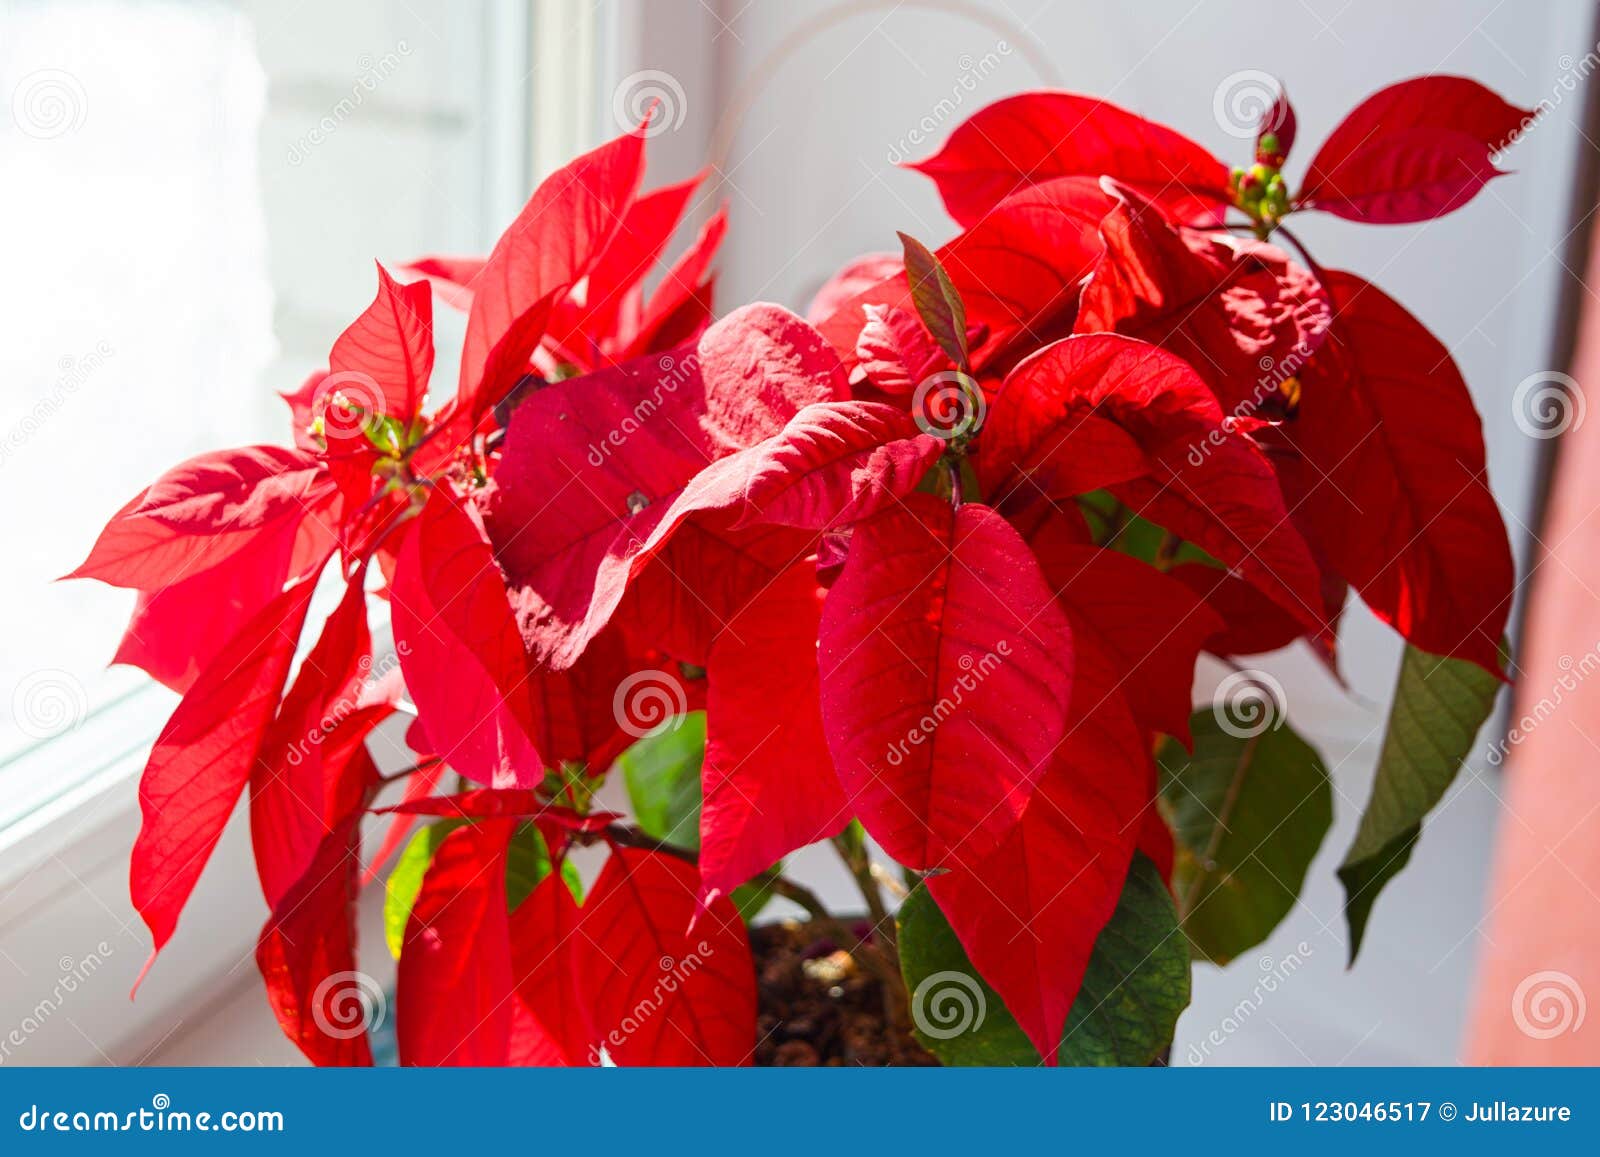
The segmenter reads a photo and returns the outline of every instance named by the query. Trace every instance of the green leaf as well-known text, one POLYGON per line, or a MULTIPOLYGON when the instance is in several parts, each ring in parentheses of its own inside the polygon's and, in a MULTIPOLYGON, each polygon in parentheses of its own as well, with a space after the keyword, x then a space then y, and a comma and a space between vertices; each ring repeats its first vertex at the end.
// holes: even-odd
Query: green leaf
POLYGON ((384 914, 385 939, 392 956, 399 959, 409 916, 423 882, 423 878, 437 848, 446 836, 463 821, 442 820, 424 826, 413 835, 397 859, 386 883, 384 914))
POLYGON ((959 294, 935 254, 919 241, 902 232, 898 234, 903 246, 904 262, 913 302, 924 324, 938 345, 964 373, 970 368, 966 333, 967 327, 964 305, 959 294))
MULTIPOLYGON (((1170 1045, 1177 1019, 1190 1000, 1190 956, 1167 887, 1152 862, 1137 854, 1116 910, 1099 938, 1066 1024, 1057 1058, 1065 1065, 1148 1065, 1170 1045)), ((897 915, 902 971, 916 1006, 938 1000, 941 1014, 936 1036, 914 1025, 917 1038, 946 1065, 1037 1065, 1038 1055, 999 997, 972 966, 953 930, 925 887, 915 888, 897 915)))
MULTIPOLYGON (((396 861, 386 883, 384 911, 385 940, 393 958, 399 959, 409 917, 427 870, 439 845, 448 834, 467 821, 459 819, 440 819, 423 827, 414 834, 396 861)), ((508 910, 514 910, 549 873, 551 866, 547 845, 535 825, 523 822, 517 829, 508 846, 507 877, 508 910)), ((582 901, 581 879, 575 865, 568 861, 563 863, 562 874, 575 899, 582 901)))
POLYGON ((653 838, 690 850, 698 850, 701 800, 701 773, 706 737, 705 713, 699 710, 680 717, 674 723, 637 741, 617 758, 616 765, 621 770, 639 828, 653 838))
POLYGON ((1178 742, 1168 739, 1157 754, 1162 774, 1161 793, 1178 846, 1173 883, 1182 913, 1182 925, 1198 955, 1222 964, 1264 940, 1293 907, 1308 869, 1332 822, 1332 789, 1319 753, 1283 723, 1281 714, 1263 715, 1245 726, 1241 720, 1204 709, 1190 718, 1195 751, 1191 757, 1178 742))
POLYGON ((780 862, 732 891, 729 898, 747 924, 763 909, 775 894, 774 887, 783 870, 784 862, 780 862))
POLYGON ((1408 645, 1404 654, 1372 793, 1355 839, 1338 873, 1346 894, 1345 913, 1350 935, 1350 962, 1354 964, 1374 902, 1383 888, 1407 863, 1425 817, 1443 796, 1474 745, 1478 732, 1490 713, 1501 681, 1473 663, 1436 656, 1408 645))

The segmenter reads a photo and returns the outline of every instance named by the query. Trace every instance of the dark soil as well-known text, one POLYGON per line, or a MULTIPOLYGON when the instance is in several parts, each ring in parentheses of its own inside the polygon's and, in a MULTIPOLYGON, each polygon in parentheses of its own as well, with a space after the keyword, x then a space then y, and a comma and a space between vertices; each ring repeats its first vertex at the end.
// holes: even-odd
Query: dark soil
POLYGON ((763 1066, 932 1066, 939 1062, 919 1045, 908 1029, 891 1026, 885 1016, 883 984, 832 940, 819 938, 803 923, 789 921, 752 927, 751 938, 758 978, 758 1041, 755 1064, 763 1066))

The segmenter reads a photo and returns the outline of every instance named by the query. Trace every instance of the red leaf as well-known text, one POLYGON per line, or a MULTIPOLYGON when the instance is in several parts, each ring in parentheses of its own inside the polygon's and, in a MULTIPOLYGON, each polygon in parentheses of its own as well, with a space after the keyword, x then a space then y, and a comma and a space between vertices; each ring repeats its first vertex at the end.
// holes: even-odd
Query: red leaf
MULTIPOLYGON (((1199 649, 1223 626, 1218 616, 1184 584, 1141 561, 1115 551, 1063 541, 1061 534, 1043 530, 1029 537, 1046 579, 1069 616, 1075 640, 1091 639, 1116 668, 1119 676, 1115 689, 1142 728, 1170 735, 1187 744, 1194 668, 1199 649)), ((1100 705, 1084 703, 1084 709, 1094 711, 1100 705)))
POLYGON ((368 863, 363 881, 369 883, 375 880, 381 869, 404 844, 415 822, 415 812, 408 812, 408 806, 429 799, 448 769, 442 761, 435 760, 422 766, 407 778, 400 804, 393 808, 393 818, 377 851, 368 863))
POLYGON ((313 856, 298 879, 283 894, 257 940, 256 958, 272 1008, 285 1034, 317 1066, 368 1066, 373 1063, 368 1031, 384 997, 373 980, 356 969, 355 903, 359 895, 360 857, 360 811, 355 811, 315 846, 313 856))
POLYGON ((1277 92, 1273 102, 1265 111, 1258 126, 1255 148, 1256 160, 1280 168, 1290 153, 1297 136, 1297 116, 1285 88, 1280 82, 1274 81, 1277 92), (1263 147, 1262 138, 1269 134, 1275 137, 1276 148, 1270 150, 1263 147))
POLYGON ((1377 615, 1414 645, 1431 653, 1467 659, 1496 674, 1514 583, 1514 570, 1503 521, 1488 485, 1481 423, 1466 386, 1447 349, 1398 303, 1355 275, 1330 270, 1325 276, 1336 307, 1334 337, 1306 373, 1298 417, 1285 429, 1309 465, 1305 511, 1319 545, 1377 615))
POLYGON ((512 966, 518 1006, 512 1032, 512 1064, 578 1066, 595 1064, 587 1019, 578 999, 581 981, 579 951, 582 934, 579 930, 580 910, 559 870, 550 872, 510 916, 512 966))
POLYGON ((1149 796, 1149 747, 1117 694, 1117 672, 1092 641, 1079 641, 1069 730, 1021 818, 1001 846, 971 871, 954 871, 930 878, 927 884, 980 974, 994 987, 1048 1065, 1055 1064, 1062 1032, 1099 934, 1114 911, 1124 883, 1149 796))
POLYGON ((788 312, 769 305, 738 310, 706 331, 694 350, 643 359, 591 375, 552 384, 530 395, 515 411, 496 476, 485 492, 486 519, 501 562, 513 586, 528 643, 540 661, 560 669, 571 665, 616 610, 629 581, 693 511, 727 505, 739 497, 709 484, 684 489, 704 467, 776 433, 807 403, 832 400, 845 394, 842 370, 814 330, 788 312))
POLYGON ((901 253, 866 253, 848 262, 819 288, 808 305, 805 316, 807 321, 821 328, 826 321, 863 293, 904 274, 904 266, 901 253))
POLYGON ((528 785, 541 781, 546 764, 533 742, 538 730, 527 688, 528 660, 493 553, 475 521, 442 483, 435 486, 402 547, 390 595, 395 639, 402 672, 435 752, 465 777, 489 786, 528 785))
POLYGON ((727 208, 723 206, 709 218, 694 241, 669 268, 645 304, 637 323, 622 330, 619 336, 627 340, 618 350, 619 356, 631 357, 686 341, 701 327, 710 321, 711 283, 707 273, 728 230, 727 208))
POLYGON ((728 892, 798 848, 841 832, 852 815, 836 776, 823 731, 817 673, 817 639, 822 596, 811 560, 803 560, 761 591, 726 628, 712 645, 708 666, 707 744, 703 766, 699 863, 704 893, 728 892))
POLYGON ((856 340, 854 355, 861 371, 881 393, 897 399, 910 399, 919 384, 933 372, 954 368, 944 353, 935 344, 918 318, 904 309, 876 304, 864 304, 862 308, 865 319, 856 340))
POLYGON ((302 516, 319 505, 332 489, 332 481, 323 465, 308 452, 264 445, 201 454, 168 471, 150 487, 129 514, 118 518, 145 518, 192 536, 254 532, 282 518, 302 516))
POLYGON ((1097 334, 1065 338, 1021 364, 1007 379, 985 423, 979 467, 986 480, 985 491, 1002 500, 1031 500, 1040 492, 1062 500, 1105 487, 1136 512, 1198 546, 1232 568, 1318 632, 1323 628, 1318 571, 1302 538, 1291 523, 1272 466, 1250 437, 1229 430, 1215 396, 1185 362, 1152 346, 1120 336, 1097 334))
MULTIPOLYGON (((302 874, 318 847, 349 808, 340 806, 349 792, 337 783, 352 766, 351 760, 327 760, 325 746, 336 728, 358 710, 360 694, 372 661, 362 582, 364 571, 355 576, 299 670, 275 717, 264 733, 250 776, 250 817, 255 863, 269 907, 273 907, 302 874)), ((343 757, 353 753, 349 745, 335 745, 343 757)))
POLYGON ((694 866, 662 853, 617 847, 582 906, 577 948, 582 1004, 587 1009, 593 1038, 619 1066, 744 1065, 751 1063, 756 1041, 756 985, 746 928, 730 901, 719 897, 701 912, 696 904, 701 882, 694 866))
POLYGON ((475 281, 463 352, 459 408, 475 421, 511 383, 509 375, 521 372, 545 330, 542 316, 536 326, 528 321, 565 295, 600 260, 636 196, 643 170, 643 126, 574 160, 545 179, 495 247, 475 281))
POLYGON ((957 127, 938 154, 908 166, 935 180, 949 214, 964 226, 973 226, 1000 201, 1021 187, 1060 177, 1109 175, 1159 201, 1180 219, 1215 218, 1228 202, 1228 169, 1201 146, 1178 133, 1096 98, 1061 92, 1040 91, 1008 97, 986 107, 957 127))
POLYGON ((918 869, 970 865, 995 848, 1014 825, 1066 726, 1066 709, 1072 676, 1072 634, 1028 547, 1004 519, 983 505, 968 504, 955 511, 930 495, 913 494, 900 506, 856 526, 844 570, 829 591, 818 634, 822 708, 835 768, 868 832, 899 862, 918 869))
POLYGON ((224 646, 202 672, 161 731, 142 775, 139 791, 142 825, 131 856, 130 887, 133 903, 152 933, 154 945, 150 963, 170 939, 180 914, 248 781, 263 733, 274 714, 305 617, 313 583, 301 582, 271 600, 224 646))
POLYGON ((1467 203, 1486 182, 1503 174, 1493 165, 1494 154, 1510 145, 1535 115, 1511 105, 1475 81, 1461 77, 1435 75, 1416 78, 1385 88, 1367 98, 1334 129, 1312 160, 1297 199, 1299 206, 1323 209, 1341 217, 1375 223, 1408 223, 1440 217, 1467 203))
POLYGON ((396 983, 397 1029, 400 1063, 406 1066, 503 1066, 509 1062, 515 1003, 506 892, 507 846, 516 824, 508 820, 491 820, 455 828, 439 845, 423 879, 404 934, 396 983))
POLYGON ((339 389, 367 418, 392 418, 407 425, 419 414, 425 400, 434 359, 431 287, 426 279, 400 286, 378 265, 379 287, 375 301, 336 341, 330 354, 330 378, 339 382, 339 389))
POLYGON ((1100 225, 1106 253, 1084 288, 1075 329, 1081 333, 1118 332, 1157 344, 1186 360, 1213 389, 1225 409, 1237 417, 1281 416, 1280 385, 1302 369, 1326 335, 1332 309, 1314 274, 1271 246, 1180 227, 1167 220, 1151 202, 1113 186, 1119 200, 1100 225))
POLYGON ((1202 597, 1224 623, 1224 629, 1206 641, 1206 649, 1221 656, 1266 654, 1284 647, 1306 633, 1304 624, 1253 587, 1222 569, 1201 563, 1181 563, 1167 572, 1202 597))
POLYGON ((473 296, 473 288, 486 263, 486 258, 463 258, 430 256, 414 260, 401 267, 403 272, 420 274, 447 304, 456 309, 466 311, 470 309, 473 296))

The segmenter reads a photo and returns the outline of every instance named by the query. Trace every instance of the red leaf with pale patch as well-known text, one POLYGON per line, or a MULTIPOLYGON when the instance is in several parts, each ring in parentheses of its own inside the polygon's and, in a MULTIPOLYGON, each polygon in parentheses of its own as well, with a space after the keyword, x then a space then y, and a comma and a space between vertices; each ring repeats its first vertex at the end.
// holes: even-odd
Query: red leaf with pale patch
POLYGON ((694 866, 672 856, 646 850, 615 848, 581 909, 581 927, 576 939, 582 1003, 587 1011, 593 1038, 619 1066, 750 1065, 756 1042, 756 983, 746 927, 730 901, 719 897, 703 910, 698 906, 699 875, 694 866))
POLYGON ((1027 360, 1008 376, 984 426, 979 463, 987 494, 1030 502, 1040 493, 1062 500, 1105 487, 1136 512, 1198 546, 1231 567, 1319 633, 1323 628, 1319 573, 1305 543, 1290 520, 1271 464, 1249 436, 1229 430, 1215 396, 1189 365, 1170 353, 1123 336, 1098 334, 1068 337, 1027 360))
POLYGON ((246 785, 263 733, 271 720, 288 673, 314 584, 308 581, 297 584, 270 601, 215 655, 163 727, 143 772, 139 789, 142 825, 132 853, 130 873, 131 900, 152 933, 154 945, 150 963, 171 938, 179 916, 246 785))
POLYGON ((546 178, 492 251, 475 281, 463 351, 459 408, 475 421, 524 367, 545 330, 543 313, 562 297, 596 265, 611 242, 637 194, 644 163, 644 125, 572 161, 546 178))
POLYGON ((1302 473, 1308 491, 1304 510, 1318 545, 1376 613, 1415 646, 1435 654, 1467 659, 1496 674, 1514 586, 1514 569, 1503 521, 1488 483, 1481 421, 1450 352, 1398 303, 1355 275, 1331 270, 1325 274, 1336 308, 1333 338, 1305 374, 1299 413, 1284 431, 1312 468, 1302 473))
POLYGON ((300 878, 319 845, 348 810, 338 806, 347 792, 337 784, 350 767, 349 747, 341 744, 333 761, 325 749, 333 731, 358 710, 360 695, 372 658, 362 584, 364 569, 352 579, 342 600, 329 617, 261 741, 250 775, 250 817, 255 863, 269 907, 275 907, 282 896, 300 878))
POLYGON ((401 286, 378 264, 379 288, 373 304, 341 334, 332 348, 329 360, 330 373, 347 397, 362 408, 366 417, 389 417, 407 425, 419 414, 425 400, 434 359, 431 287, 425 280, 401 286))
POLYGON ((508 820, 490 820, 453 829, 441 842, 425 874, 404 933, 396 983, 397 1029, 400 1064, 407 1066, 505 1066, 509 1060, 516 999, 514 990, 506 889, 507 846, 516 824, 508 820))
POLYGON ((1281 416, 1280 384, 1300 371, 1323 340, 1332 311, 1316 276, 1272 246, 1181 227, 1167 220, 1155 205, 1130 191, 1110 186, 1119 199, 1100 225, 1106 252, 1084 288, 1075 329, 1081 333, 1116 332, 1146 340, 1184 358, 1212 388, 1225 409, 1237 417, 1281 416))
POLYGON ((691 486, 705 466, 775 434, 808 403, 833 400, 845 394, 842 368, 812 328, 779 307, 760 305, 740 309, 710 328, 692 350, 642 359, 588 376, 551 384, 520 403, 513 417, 497 472, 484 497, 485 517, 501 563, 513 586, 526 638, 538 659, 555 668, 569 667, 612 616, 631 579, 694 511, 726 506, 740 497, 710 480, 691 486))
POLYGON ((442 483, 435 486, 402 547, 390 595, 395 640, 401 668, 428 737, 437 754, 467 778, 486 785, 534 784, 542 779, 546 763, 534 744, 538 729, 528 691, 529 663, 492 550, 475 520, 442 483))
POLYGON ((1345 218, 1374 223, 1407 223, 1437 218, 1467 203, 1489 180, 1504 174, 1493 165, 1496 152, 1509 146, 1535 115, 1510 104, 1477 82, 1463 77, 1431 75, 1400 82, 1369 96, 1333 130, 1311 161, 1296 200, 1298 206, 1321 209, 1345 218))
POLYGON ((913 494, 904 503, 856 526, 845 567, 827 595, 819 632, 822 709, 835 769, 864 825, 892 857, 914 869, 970 865, 998 846, 1017 820, 1065 727, 1072 674, 1072 633, 1025 541, 996 512, 971 503, 956 511, 929 495, 913 494))
POLYGON ((818 687, 817 640, 822 598, 810 560, 802 560, 755 596, 712 644, 708 666, 707 743, 703 767, 699 863, 704 893, 728 892, 800 847, 839 833, 852 816, 835 773, 823 729, 818 687))
POLYGON ((856 340, 854 353, 859 369, 880 392, 897 399, 910 399, 921 382, 934 372, 954 368, 947 356, 935 343, 916 315, 902 308, 870 303, 862 306, 865 321, 856 340))
POLYGON ((577 997, 580 990, 580 910, 559 870, 550 872, 510 916, 512 965, 517 1004, 512 1033, 512 1063, 524 1065, 584 1066, 594 1063, 589 1024, 577 997))
POLYGON ((955 129, 942 149, 933 156, 907 166, 935 180, 950 216, 965 227, 975 225, 998 203, 1022 187, 1060 177, 1109 175, 1159 201, 1181 219, 1216 219, 1229 201, 1227 168, 1206 149, 1178 133, 1097 98, 1062 92, 1038 91, 1008 97, 983 108, 955 129))
POLYGON ((371 1066, 370 1019, 382 997, 370 979, 357 971, 355 909, 360 887, 360 813, 358 809, 321 840, 302 873, 281 896, 260 935, 255 954, 271 1006, 285 1035, 317 1066, 371 1066))
POLYGON ((1061 1035, 1100 931, 1107 924, 1121 894, 1150 793, 1149 746, 1117 692, 1117 671, 1092 641, 1079 638, 1070 727, 1020 820, 1000 847, 971 871, 946 872, 926 882, 978 971, 998 993, 1048 1065, 1055 1064, 1061 1035))

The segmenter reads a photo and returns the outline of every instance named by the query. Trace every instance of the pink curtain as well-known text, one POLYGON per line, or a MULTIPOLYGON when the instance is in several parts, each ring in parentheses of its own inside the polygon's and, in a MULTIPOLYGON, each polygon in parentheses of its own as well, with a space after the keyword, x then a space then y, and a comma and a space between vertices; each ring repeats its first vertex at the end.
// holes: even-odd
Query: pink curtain
MULTIPOLYGON (((1530 557, 1533 567, 1510 733, 1504 737, 1504 800, 1480 949, 1479 973, 1463 1059, 1472 1064, 1600 1065, 1600 412, 1584 415, 1581 394, 1566 403, 1572 424, 1563 434, 1549 508, 1530 557)), ((1584 302, 1572 375, 1580 386, 1600 381, 1600 301, 1591 289, 1584 302)), ((1586 285, 1600 287, 1600 247, 1591 246, 1586 285)))

